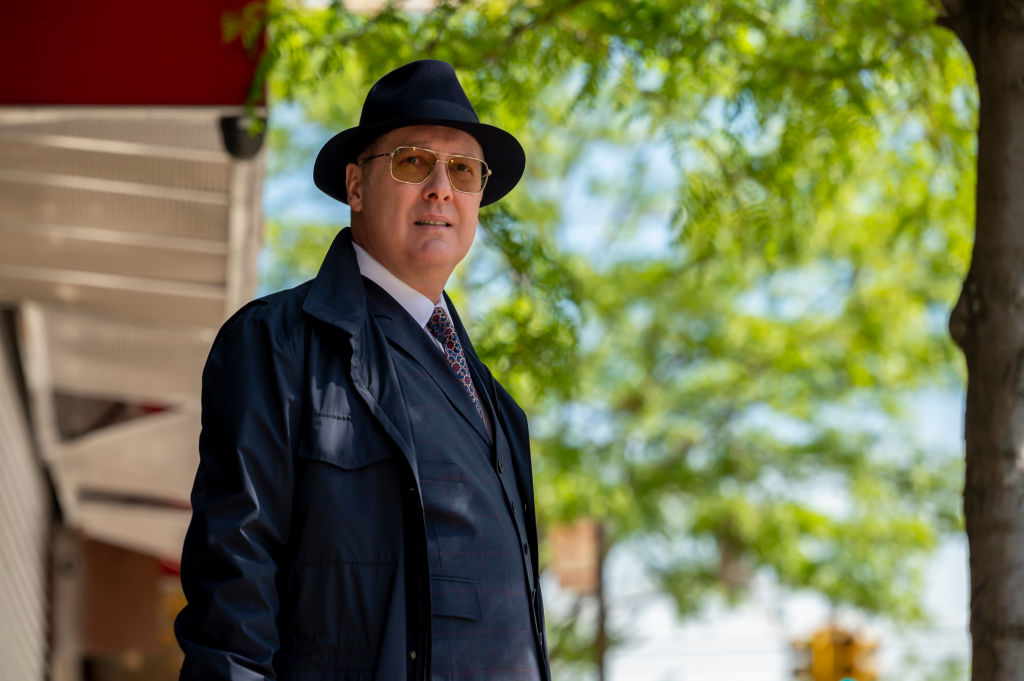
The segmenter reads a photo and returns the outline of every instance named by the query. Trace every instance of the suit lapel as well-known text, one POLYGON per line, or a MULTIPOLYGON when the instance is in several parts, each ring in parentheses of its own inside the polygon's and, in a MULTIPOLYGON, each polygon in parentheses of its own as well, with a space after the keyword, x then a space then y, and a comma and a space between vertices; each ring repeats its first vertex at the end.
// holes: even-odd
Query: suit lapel
POLYGON ((443 292, 453 324, 462 344, 463 350, 472 375, 479 380, 476 381, 478 398, 485 402, 492 417, 493 428, 497 437, 497 432, 505 427, 501 423, 503 417, 497 403, 497 395, 493 392, 494 380, 487 368, 478 357, 458 314, 456 308, 447 294, 443 292))
POLYGON ((369 308, 391 345, 418 363, 455 408, 486 442, 491 443, 481 418, 465 390, 457 381, 454 373, 441 352, 433 343, 427 334, 401 305, 376 284, 364 278, 369 308))

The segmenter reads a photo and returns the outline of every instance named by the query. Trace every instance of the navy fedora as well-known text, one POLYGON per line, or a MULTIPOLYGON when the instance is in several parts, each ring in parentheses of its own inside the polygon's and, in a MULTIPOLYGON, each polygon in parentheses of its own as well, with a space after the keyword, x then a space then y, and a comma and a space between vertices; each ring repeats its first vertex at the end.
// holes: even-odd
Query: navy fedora
POLYGON ((358 126, 340 132, 332 137, 321 149, 314 164, 313 175, 315 186, 333 198, 347 204, 345 173, 347 164, 356 162, 357 158, 372 142, 385 133, 396 128, 418 125, 441 125, 462 130, 473 136, 482 147, 484 158, 492 172, 481 197, 481 206, 492 204, 513 189, 525 170, 525 151, 513 135, 499 128, 480 122, 460 83, 451 64, 437 60, 418 60, 400 67, 381 77, 371 88, 364 102, 358 126))

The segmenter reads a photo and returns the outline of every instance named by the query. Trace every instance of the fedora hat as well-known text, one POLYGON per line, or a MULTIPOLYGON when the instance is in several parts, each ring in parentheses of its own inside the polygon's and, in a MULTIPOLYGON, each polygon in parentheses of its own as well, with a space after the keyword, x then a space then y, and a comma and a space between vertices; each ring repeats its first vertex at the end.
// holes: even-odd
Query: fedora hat
POLYGON ((525 167, 525 153, 518 141, 509 133, 497 127, 481 123, 458 80, 452 64, 437 60, 418 60, 405 65, 381 77, 371 88, 365 100, 358 125, 334 135, 321 149, 314 164, 313 175, 315 185, 327 195, 348 204, 345 172, 347 164, 356 162, 358 156, 376 139, 390 130, 413 125, 441 125, 462 130, 473 136, 482 147, 484 158, 492 172, 481 197, 481 206, 493 203, 509 192, 519 182, 525 167))

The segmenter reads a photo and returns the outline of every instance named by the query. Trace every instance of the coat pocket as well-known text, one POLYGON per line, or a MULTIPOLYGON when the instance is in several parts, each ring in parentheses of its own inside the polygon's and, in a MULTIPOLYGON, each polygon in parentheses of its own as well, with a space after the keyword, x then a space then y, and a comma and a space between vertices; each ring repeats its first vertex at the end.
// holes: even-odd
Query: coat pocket
POLYGON ((310 447, 299 453, 300 457, 322 461, 347 470, 355 470, 391 458, 393 449, 387 446, 387 440, 381 437, 377 424, 355 418, 347 414, 313 413, 311 420, 310 447))
POLYGON ((289 543, 295 563, 327 563, 377 564, 396 561, 401 551, 404 534, 401 471, 394 449, 373 422, 320 415, 311 416, 308 441, 297 452, 289 543))
POLYGON ((336 678, 358 678, 358 670, 373 670, 377 663, 382 646, 394 646, 400 631, 404 639, 404 571, 399 563, 380 563, 324 562, 293 565, 287 573, 283 586, 280 623, 281 649, 275 661, 278 668, 331 670, 346 673, 336 678))
POLYGON ((433 577, 430 579, 432 614, 436 616, 460 618, 475 621, 479 620, 481 616, 481 608, 477 584, 472 580, 448 577, 433 577))

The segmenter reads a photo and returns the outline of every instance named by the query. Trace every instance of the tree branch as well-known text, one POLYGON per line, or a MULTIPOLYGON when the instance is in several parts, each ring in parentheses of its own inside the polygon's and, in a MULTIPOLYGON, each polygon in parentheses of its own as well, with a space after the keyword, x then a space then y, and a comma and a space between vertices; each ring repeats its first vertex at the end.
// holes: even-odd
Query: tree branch
POLYGON ((499 62, 505 58, 507 53, 523 33, 542 25, 549 23, 560 16, 565 14, 590 0, 570 0, 566 4, 552 8, 545 12, 538 11, 532 15, 530 19, 514 27, 505 39, 501 49, 497 51, 490 51, 483 56, 483 60, 489 63, 499 62))

